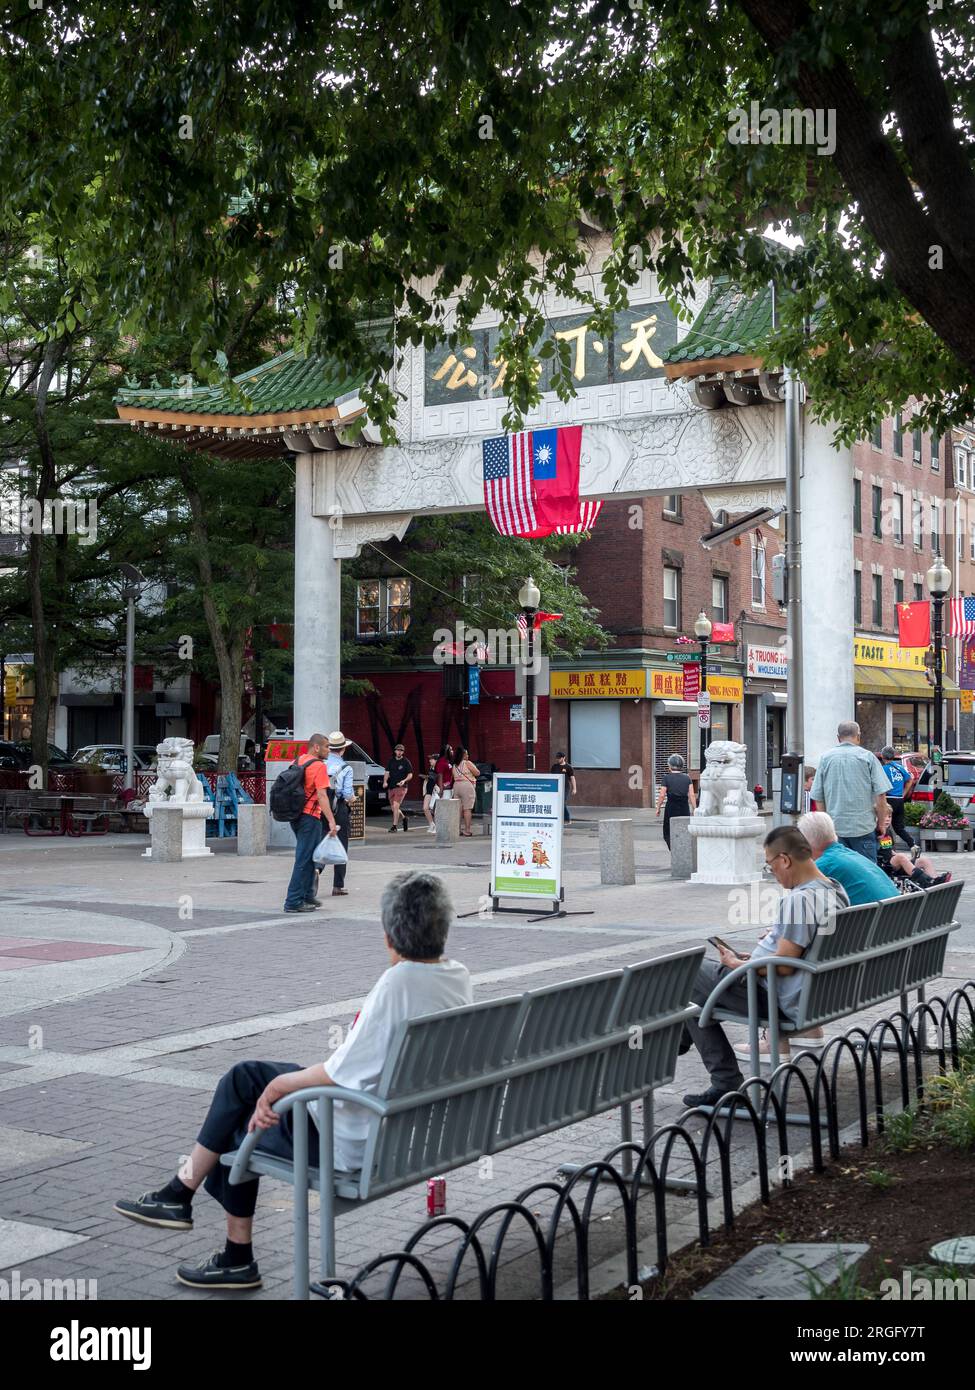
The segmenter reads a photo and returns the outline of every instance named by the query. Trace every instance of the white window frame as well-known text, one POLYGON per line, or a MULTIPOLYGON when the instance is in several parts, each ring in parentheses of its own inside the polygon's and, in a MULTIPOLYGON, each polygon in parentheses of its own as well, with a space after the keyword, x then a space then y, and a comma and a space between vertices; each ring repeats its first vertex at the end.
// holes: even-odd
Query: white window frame
POLYGON ((752 542, 751 571, 751 605, 753 609, 766 609, 766 559, 765 546, 753 537, 752 542), (757 582, 760 599, 756 599, 756 584, 757 582))
POLYGON ((663 504, 663 513, 665 517, 678 518, 682 517, 682 495, 679 493, 673 493, 664 495, 663 504), (670 506, 672 500, 674 505, 670 506))
POLYGON ((957 449, 955 455, 955 483, 956 487, 969 488, 968 479, 969 475, 968 466, 968 457, 964 449, 957 449))
POLYGON ((711 606, 715 621, 728 622, 728 611, 730 602, 729 595, 729 582, 726 576, 712 575, 712 585, 711 606), (721 605, 715 602, 716 592, 720 592, 722 600, 721 605))
POLYGON ((672 566, 664 566, 663 573, 663 625, 665 629, 675 631, 679 629, 681 621, 681 598, 680 587, 681 573, 679 568, 672 566), (672 623, 667 622, 668 604, 672 604, 676 621, 672 623), (673 594, 668 594, 668 583, 673 576, 673 594))
POLYGON ((903 544, 904 538, 904 499, 902 493, 895 492, 892 518, 893 528, 893 538, 896 544, 903 544))

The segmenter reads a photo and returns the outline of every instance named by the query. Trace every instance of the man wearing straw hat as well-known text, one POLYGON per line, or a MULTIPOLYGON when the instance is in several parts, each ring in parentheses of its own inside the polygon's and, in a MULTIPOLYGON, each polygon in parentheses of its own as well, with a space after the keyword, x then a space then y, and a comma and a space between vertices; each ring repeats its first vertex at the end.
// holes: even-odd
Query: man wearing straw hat
MULTIPOLYGON (((329 752, 326 767, 329 778, 333 812, 338 829, 338 838, 347 851, 349 846, 350 810, 354 797, 352 768, 344 759, 343 754, 348 742, 341 730, 331 732, 328 741, 329 752)), ((335 864, 333 868, 333 880, 332 895, 347 895, 348 891, 345 887, 346 864, 335 864)))

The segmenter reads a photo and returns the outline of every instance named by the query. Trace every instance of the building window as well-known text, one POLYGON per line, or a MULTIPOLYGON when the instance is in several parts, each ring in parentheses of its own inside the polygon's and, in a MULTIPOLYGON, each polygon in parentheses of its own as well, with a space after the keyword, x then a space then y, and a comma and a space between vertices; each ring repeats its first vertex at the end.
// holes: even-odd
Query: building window
POLYGON ((895 542, 899 544, 903 544, 904 506, 903 494, 895 493, 893 500, 893 534, 895 542))
POLYGON ((883 627, 883 595, 882 591, 883 581, 883 575, 875 574, 873 579, 872 622, 875 627, 883 627))
POLYGON ((903 605, 904 601, 904 580, 901 578, 894 578, 894 599, 895 605, 903 605))
POLYGON ((401 634, 407 632, 411 619, 411 580, 404 578, 395 577, 386 579, 361 581, 357 583, 356 616, 356 635, 361 638, 376 637, 388 634, 401 634))
POLYGON ((971 523, 970 540, 970 557, 972 561, 975 561, 975 523, 971 523))
POLYGON ((854 570, 854 621, 857 626, 862 625, 862 574, 860 570, 854 570))
POLYGON ((967 455, 964 450, 956 450, 955 457, 955 487, 967 488, 968 484, 968 478, 967 455))
POLYGON ((665 567, 663 572, 664 588, 664 627, 676 630, 680 627, 680 570, 672 567, 665 567))
POLYGON ((680 518, 682 515, 682 498, 680 494, 674 494, 665 495, 663 505, 663 512, 665 517, 672 518, 680 518))
POLYGON ((874 538, 882 538, 882 503, 883 495, 881 486, 874 485, 872 488, 872 529, 874 538))
POLYGON ((411 581, 406 578, 392 578, 385 581, 387 604, 387 632, 400 634, 405 633, 409 627, 411 619, 411 581))
POLYGON ((923 544, 923 501, 915 496, 912 500, 912 521, 913 543, 916 549, 921 549, 923 544))
POLYGON ((853 529, 856 534, 860 534, 862 529, 862 518, 861 497, 862 489, 860 479, 854 479, 853 488, 853 529))
POLYGON ((754 608, 765 608, 765 547, 753 539, 752 548, 751 575, 751 603, 754 608))
POLYGON ((921 430, 919 427, 912 430, 912 458, 914 463, 919 465, 921 462, 921 430))
POLYGON ((880 421, 874 425, 872 432, 872 443, 874 448, 878 450, 882 450, 883 442, 883 423, 880 421))
POLYGON ((569 702, 569 753, 573 768, 619 769, 621 764, 620 715, 621 700, 582 699, 569 702))
POLYGON ((940 467, 940 458, 941 438, 940 434, 932 433, 930 439, 931 461, 931 467, 933 471, 938 471, 940 467))
POLYGON ((715 576, 712 580, 712 599, 713 621, 725 623, 728 621, 728 579, 715 576))
MULTIPOLYGON (((913 587, 913 602, 919 602, 924 600, 923 582, 919 580, 915 580, 913 587)), ((973 533, 973 551, 975 551, 975 533, 973 533)))
POLYGON ((932 499, 930 507, 931 527, 931 547, 933 552, 940 553, 940 511, 939 504, 936 500, 932 499))
POLYGON ((379 581, 371 580, 357 583, 357 609, 356 632, 357 637, 365 637, 378 636, 381 629, 381 610, 380 606, 381 586, 379 581))
POLYGON ((893 453, 899 457, 903 457, 903 429, 902 412, 897 412, 894 418, 893 439, 893 453))

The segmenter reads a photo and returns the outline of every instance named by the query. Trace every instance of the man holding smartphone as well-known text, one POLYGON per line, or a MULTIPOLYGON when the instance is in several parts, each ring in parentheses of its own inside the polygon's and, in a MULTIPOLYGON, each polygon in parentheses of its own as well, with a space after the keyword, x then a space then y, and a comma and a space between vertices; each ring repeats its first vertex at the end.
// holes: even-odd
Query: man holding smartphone
MULTIPOLYGON (((690 998, 694 1003, 703 1005, 720 979, 749 959, 766 956, 777 964, 759 970, 759 1005, 761 1018, 768 1018, 767 968, 775 968, 780 1014, 785 1022, 796 1021, 803 974, 788 962, 803 955, 819 930, 830 922, 838 908, 850 905, 843 886, 819 872, 806 838, 793 826, 785 825, 773 829, 764 841, 766 865, 785 891, 779 903, 775 924, 748 956, 740 955, 718 937, 711 938, 719 954, 719 962, 703 962, 690 998)), ((695 1019, 687 1021, 680 1049, 682 1054, 696 1046, 710 1074, 711 1084, 706 1092, 685 1094, 682 1102, 689 1107, 716 1105, 726 1093, 739 1089, 744 1081, 735 1052, 718 1022, 702 1028, 695 1019)), ((743 976, 722 995, 722 1008, 748 1014, 747 982, 743 976)))

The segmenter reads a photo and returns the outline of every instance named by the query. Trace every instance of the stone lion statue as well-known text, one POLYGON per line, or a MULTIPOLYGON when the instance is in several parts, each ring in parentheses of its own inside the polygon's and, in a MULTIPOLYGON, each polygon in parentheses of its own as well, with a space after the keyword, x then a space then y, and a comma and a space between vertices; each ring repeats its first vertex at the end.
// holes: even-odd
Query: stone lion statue
POLYGON ((757 816, 757 806, 748 785, 745 768, 746 745, 728 740, 717 740, 708 746, 705 753, 706 765, 701 775, 699 800, 695 815, 700 816, 721 816, 731 818, 757 816))
POLYGON ((157 779, 149 791, 144 813, 148 818, 156 805, 197 803, 204 799, 203 788, 193 768, 193 758, 194 748, 191 740, 180 737, 168 737, 157 745, 157 779))

